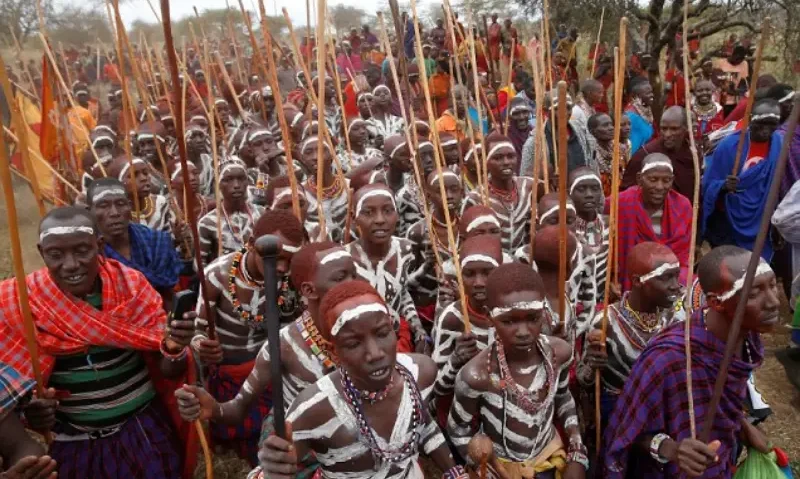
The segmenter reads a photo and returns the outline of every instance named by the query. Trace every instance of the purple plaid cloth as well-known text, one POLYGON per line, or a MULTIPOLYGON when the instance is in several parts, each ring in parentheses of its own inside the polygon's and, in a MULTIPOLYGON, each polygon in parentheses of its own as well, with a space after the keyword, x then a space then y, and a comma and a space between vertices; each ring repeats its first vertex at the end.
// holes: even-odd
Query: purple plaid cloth
MULTIPOLYGON (((653 435, 662 431, 678 442, 690 436, 684 340, 685 322, 672 325, 651 341, 635 363, 622 393, 617 401, 604 436, 603 479, 635 478, 640 479, 660 479, 684 477, 674 464, 660 465, 635 443, 641 435, 653 435)), ((727 479, 732 477, 736 458, 737 442, 747 389, 746 383, 751 372, 760 365, 763 358, 763 347, 757 333, 746 336, 753 364, 734 357, 729 369, 722 399, 712 427, 711 440, 720 440, 719 463, 705 472, 702 478, 727 479)), ((698 429, 703 424, 726 344, 704 329, 703 311, 696 311, 691 318, 692 366, 692 388, 694 395, 694 408, 698 429)))
MULTIPOLYGON (((780 193, 780 197, 783 198, 796 181, 800 178, 800 128, 796 128, 793 138, 789 139, 784 136, 784 141, 791 141, 791 144, 785 174, 782 180, 780 193)), ((785 136, 788 124, 785 123, 777 130, 785 136)))
POLYGON ((169 479, 179 479, 181 474, 181 457, 177 436, 172 427, 172 422, 164 407, 158 401, 153 401, 149 406, 133 416, 114 434, 104 438, 75 441, 54 441, 50 447, 49 454, 58 464, 58 478, 63 479, 121 479, 126 478, 169 479))

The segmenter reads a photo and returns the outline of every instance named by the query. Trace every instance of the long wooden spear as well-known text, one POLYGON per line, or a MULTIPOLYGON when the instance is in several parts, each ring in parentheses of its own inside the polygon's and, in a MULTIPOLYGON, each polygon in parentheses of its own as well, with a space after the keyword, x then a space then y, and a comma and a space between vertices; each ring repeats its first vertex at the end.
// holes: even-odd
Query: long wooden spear
POLYGON ((594 47, 594 52, 590 74, 590 78, 594 78, 595 67, 599 49, 599 44, 603 27, 604 22, 605 6, 602 7, 600 22, 597 35, 596 40, 594 47))
MULTIPOLYGON (((317 84, 318 88, 316 106, 317 104, 317 115, 318 127, 321 131, 323 127, 325 111, 326 57, 325 52, 326 48, 324 40, 324 30, 326 9, 326 4, 325 0, 318 0, 316 35, 317 57, 317 84)), ((320 135, 317 142, 317 163, 316 182, 319 222, 319 234, 323 239, 326 235, 326 221, 323 204, 323 186, 322 182, 324 162, 322 161, 324 152, 323 135, 320 135)), ((313 90, 313 82, 310 82, 310 89, 313 90)), ((334 155, 333 150, 330 154, 334 155)))
MULTIPOLYGON (((750 122, 750 118, 755 98, 755 94, 758 76, 760 72, 764 48, 768 38, 770 29, 771 21, 770 17, 765 17, 762 24, 761 36, 757 48, 753 70, 751 77, 745 111, 740 131, 741 131, 737 147, 733 169, 731 175, 738 176, 745 140, 749 135, 747 134, 750 122)), ((684 56, 689 52, 684 51, 684 56)), ((689 73, 684 72, 684 77, 689 73)))
POLYGON ((539 67, 539 60, 541 53, 541 49, 539 48, 529 52, 530 60, 532 64, 533 79, 535 91, 535 100, 536 116, 537 120, 535 124, 535 146, 533 154, 533 184, 531 194, 530 248, 529 259, 530 264, 533 264, 534 243, 538 213, 538 191, 540 170, 543 166, 545 171, 543 188, 546 194, 548 191, 548 186, 547 167, 544 161, 544 123, 542 120, 542 111, 543 85, 540 80, 541 74, 539 67))
MULTIPOLYGON (((461 307, 465 330, 468 334, 471 330, 471 324, 469 318, 468 303, 462 279, 460 257, 456 243, 448 206, 443 205, 444 214, 447 227, 448 241, 458 281, 459 292, 461 299, 461 307)), ((411 6, 413 14, 413 21, 415 33, 415 40, 416 54, 418 58, 423 58, 423 51, 421 37, 415 0, 411 0, 411 6)), ((439 149, 437 146, 434 150, 435 166, 439 180, 440 194, 443 201, 446 199, 446 192, 442 165, 443 163, 439 153, 439 149)), ((426 106, 429 117, 433 118, 433 110, 431 96, 428 82, 427 75, 420 75, 421 81, 426 102, 426 106)), ((438 133, 438 129, 434 127, 431 130, 435 144, 439 146, 440 142, 438 133)), ((433 248, 437 247, 434 243, 433 248)))
POLYGON ((567 270, 567 236, 568 232, 567 225, 567 154, 566 146, 567 122, 567 110, 566 106, 567 84, 562 80, 557 84, 558 96, 558 113, 557 111, 559 154, 557 158, 561 173, 558 178, 559 182, 559 269, 558 277, 559 285, 559 317, 566 332, 566 292, 567 270))
MULTIPOLYGON (((736 349, 740 344, 739 340, 740 330, 748 300, 755 278, 756 270, 761 260, 761 254, 769 232, 772 215, 778 203, 781 181, 785 172, 790 147, 792 142, 784 140, 771 182, 759 229, 744 278, 742 290, 737 296, 739 300, 735 312, 732 324, 730 326, 724 354, 715 383, 710 405, 705 416, 700 436, 700 440, 705 443, 709 442, 712 431, 715 416, 718 410, 727 378, 727 372, 736 349)), ((800 94, 795 94, 793 108, 790 115, 786 131, 786 138, 793 138, 800 115, 800 94)))
MULTIPOLYGON (((693 164, 694 175, 693 194, 693 208, 690 239, 690 245, 686 286, 686 295, 684 301, 684 307, 691 305, 691 294, 693 281, 694 265, 696 254, 696 241, 699 204, 700 184, 701 179, 698 152, 692 128, 691 93, 689 88, 685 88, 685 110, 689 141, 693 164)), ((685 342, 688 405, 689 413, 691 438, 696 438, 696 419, 694 409, 694 401, 692 385, 691 358, 691 321, 686 320, 685 325, 685 342)), ((688 22, 689 0, 684 0, 683 19, 683 63, 684 79, 689 70, 688 51, 688 22)))
MULTIPOLYGON (((169 0, 161 0, 162 22, 173 88, 180 88, 177 60, 172 33, 169 0)), ((180 134, 177 139, 179 154, 182 170, 184 194, 187 211, 195 211, 196 190, 192 189, 191 194, 187 194, 189 188, 192 188, 189 172, 187 154, 184 135, 180 134)), ((202 425, 198 419, 195 425, 202 446, 205 459, 207 478, 213 478, 213 465, 211 453, 208 447, 202 425)), ((216 338, 214 312, 211 308, 208 293, 208 288, 202 287, 202 298, 208 321, 207 332, 210 339, 216 338)), ((206 285, 201 252, 199 248, 195 247, 195 260, 197 264, 197 274, 201 285, 206 285)), ((200 245, 197 221, 195 214, 189 214, 188 218, 195 246, 200 245)), ((175 119, 176 131, 184 132, 183 118, 178 115, 175 119)), ((173 94, 179 104, 177 110, 180 110, 183 99, 180 94, 173 94)))

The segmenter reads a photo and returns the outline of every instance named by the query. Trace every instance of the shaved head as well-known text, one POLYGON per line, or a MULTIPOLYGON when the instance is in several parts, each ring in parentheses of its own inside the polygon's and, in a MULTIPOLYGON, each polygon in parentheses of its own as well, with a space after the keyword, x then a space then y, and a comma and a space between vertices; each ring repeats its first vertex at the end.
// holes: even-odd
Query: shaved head
MULTIPOLYGON (((556 268, 559 266, 559 260, 560 256, 559 247, 560 228, 557 226, 549 225, 541 228, 537 233, 533 243, 534 253, 533 258, 539 268, 548 266, 556 268)), ((573 255, 577 247, 577 238, 570 232, 567 237, 567 260, 568 272, 570 269, 570 259, 573 255)))
POLYGON ((641 276, 649 273, 659 266, 666 263, 679 263, 678 258, 670 248, 662 244, 654 242, 644 242, 636 245, 629 251, 627 262, 629 275, 634 276, 641 276))
POLYGON ((686 113, 684 108, 679 106, 672 106, 664 111, 662 115, 662 123, 666 122, 677 122, 682 126, 686 126, 686 113))

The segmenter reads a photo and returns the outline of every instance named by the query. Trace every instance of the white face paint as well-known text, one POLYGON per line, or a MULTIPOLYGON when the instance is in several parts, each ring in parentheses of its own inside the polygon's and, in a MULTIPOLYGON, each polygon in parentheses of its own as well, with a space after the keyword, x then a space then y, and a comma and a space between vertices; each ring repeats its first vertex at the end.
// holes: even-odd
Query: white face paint
POLYGON ((243 164, 236 162, 238 163, 230 163, 224 166, 221 171, 220 175, 220 179, 224 177, 226 173, 235 169, 241 169, 241 170, 246 172, 246 168, 243 164))
POLYGON ((273 208, 275 208, 282 198, 293 195, 292 194, 292 190, 289 188, 283 188, 278 191, 274 196, 271 206, 273 208))
POLYGON ((667 272, 673 270, 680 269, 680 263, 665 263, 654 269, 648 273, 640 276, 640 282, 644 283, 650 280, 661 276, 667 272))
POLYGON ((281 244, 281 248, 285 251, 293 254, 298 252, 300 249, 300 247, 286 244, 281 244))
POLYGON ((361 196, 358 202, 356 207, 355 214, 357 216, 360 214, 363 204, 367 199, 372 197, 383 196, 391 199, 392 205, 396 208, 394 197, 389 191, 382 189, 375 189, 368 192, 361 196))
MULTIPOLYGON (((539 225, 543 224, 544 220, 551 215, 559 211, 560 205, 557 205, 552 207, 546 211, 540 216, 539 221, 539 225)), ((566 207, 567 210, 571 210, 574 213, 576 213, 575 207, 571 204, 567 204, 566 207)))
POLYGON ((496 152, 503 148, 509 148, 513 151, 516 152, 512 143, 506 141, 502 141, 504 142, 495 143, 493 147, 489 151, 487 154, 487 160, 491 158, 496 152))
POLYGON ((483 215, 475 218, 470 222, 466 228, 467 234, 482 224, 491 224, 499 228, 500 224, 496 217, 489 215, 483 215))
POLYGON ((584 174, 586 175, 581 175, 575 178, 570 188, 569 192, 570 196, 574 191, 577 186, 583 181, 593 181, 602 186, 601 180, 597 175, 593 174, 584 174))
MULTIPOLYGON (((451 171, 447 170, 442 172, 442 177, 453 177, 457 179, 459 179, 458 175, 451 171)), ((438 173, 436 173, 433 177, 430 182, 431 187, 432 186, 436 184, 440 177, 438 173)))
POLYGON ((384 305, 380 303, 370 303, 368 304, 363 304, 351 309, 346 310, 341 313, 334 324, 331 330, 331 335, 336 336, 345 324, 353 320, 357 319, 364 314, 376 312, 386 314, 388 315, 388 311, 384 305))
MULTIPOLYGON (((729 300, 735 295, 743 288, 746 274, 740 278, 736 280, 730 290, 724 294, 718 295, 718 299, 723 302, 729 300)), ((765 274, 774 272, 769 265, 762 259, 755 273, 755 278, 765 274)))
POLYGON ((493 258, 489 256, 481 254, 474 254, 464 257, 461 261, 461 267, 464 268, 467 264, 477 262, 484 262, 490 264, 495 267, 498 267, 498 262, 493 258))
POLYGON ((654 161, 646 164, 642 167, 641 172, 643 174, 648 171, 657 168, 665 168, 672 172, 673 172, 673 167, 670 162, 662 161, 654 161))
POLYGON ((119 174, 118 177, 119 180, 124 183, 128 177, 128 173, 131 165, 146 164, 145 161, 139 158, 133 158, 130 162, 124 165, 119 174))
POLYGON ((107 197, 112 196, 119 196, 126 197, 127 193, 123 188, 115 187, 109 188, 104 188, 94 194, 92 200, 93 203, 97 202, 107 197))
POLYGON ((518 302, 514 303, 508 307, 499 307, 493 308, 490 312, 490 317, 495 318, 513 311, 539 311, 544 309, 544 301, 527 301, 525 302, 518 302))
POLYGON ((331 262, 344 258, 352 258, 351 254, 347 251, 342 249, 340 250, 333 251, 325 255, 320 261, 320 265, 324 265, 331 262))
POLYGON ((95 236, 95 231, 92 227, 84 226, 59 226, 49 228, 41 232, 39 238, 39 242, 42 242, 46 237, 51 236, 60 236, 73 234, 78 233, 84 233, 89 234, 95 236))
POLYGON ((401 149, 406 146, 406 142, 404 141, 400 143, 393 149, 392 149, 389 156, 393 159, 396 153, 401 149))

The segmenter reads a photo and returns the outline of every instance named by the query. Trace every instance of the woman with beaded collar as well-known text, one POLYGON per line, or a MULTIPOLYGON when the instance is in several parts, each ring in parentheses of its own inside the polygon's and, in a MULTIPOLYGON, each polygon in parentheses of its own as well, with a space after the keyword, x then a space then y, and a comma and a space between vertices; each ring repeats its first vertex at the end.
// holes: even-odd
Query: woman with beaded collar
POLYGON ((430 350, 430 339, 421 322, 409 290, 406 286, 409 281, 409 267, 414 258, 412 243, 407 239, 394 236, 398 219, 397 209, 390 189, 385 185, 377 183, 364 186, 354 193, 353 198, 354 210, 352 214, 359 238, 345 246, 355 259, 358 275, 377 289, 389 307, 396 326, 400 351, 405 352, 416 351, 422 353, 430 350))
MULTIPOLYGON (((486 137, 485 144, 488 173, 488 205, 494 210, 501 225, 503 247, 506 252, 511 253, 528 242, 531 217, 531 191, 533 183, 531 178, 515 175, 518 159, 514 146, 507 137, 498 132, 493 132, 486 137)), ((480 192, 476 190, 468 194, 463 204, 463 210, 473 205, 483 203, 480 192)))
MULTIPOLYGON (((456 378, 454 403, 448 420, 448 433, 461 455, 467 458, 467 449, 472 438, 481 430, 491 441, 494 453, 511 478, 555 478, 557 470, 564 479, 583 478, 590 462, 580 435, 575 402, 568 388, 572 348, 560 338, 546 336, 543 331, 548 315, 544 305, 545 294, 542 278, 528 266, 520 263, 499 265, 489 276, 487 283, 487 300, 490 320, 495 329, 496 341, 469 361, 461 370, 456 378), (569 441, 565 448, 557 427, 569 441)), ((497 471, 490 467, 488 478, 498 477, 497 471)))
POLYGON ((388 308, 377 291, 362 281, 348 281, 335 286, 323 298, 320 310, 323 325, 320 332, 325 339, 331 342, 339 361, 337 370, 303 390, 287 413, 287 425, 292 432, 293 443, 273 435, 266 439, 261 452, 261 469, 251 472, 250 478, 295 478, 298 459, 313 451, 321 464, 319 477, 347 477, 353 479, 381 478, 390 479, 420 479, 424 477, 417 461, 420 452, 430 456, 439 468, 446 471, 442 479, 468 478, 462 467, 456 466, 439 428, 427 411, 425 400, 431 390, 436 374, 436 367, 430 358, 416 354, 396 354, 397 341, 388 308))
MULTIPOLYGON (((282 324, 293 322, 299 315, 301 307, 297 293, 291 286, 288 274, 293 255, 303 244, 305 235, 301 224, 290 212, 278 210, 265 212, 255 224, 252 236, 241 250, 219 257, 205 269, 206 283, 200 286, 206 289, 216 322, 217 339, 209 339, 206 334, 209 313, 201 301, 198 305, 195 336, 191 344, 204 365, 216 365, 208 379, 209 392, 220 402, 234 399, 252 370, 259 353, 267 338, 266 323, 261 311, 266 298, 263 294, 264 282, 263 261, 253 247, 256 238, 268 234, 279 236, 281 246, 276 267, 278 290, 278 306, 282 324)), ((267 390, 247 411, 243 421, 231 426, 224 424, 211 425, 211 433, 216 443, 235 450, 244 459, 249 460, 254 466, 261 423, 271 407, 271 396, 267 390)))
MULTIPOLYGON (((290 268, 292 284, 296 284, 307 306, 301 317, 290 326, 280 329, 281 357, 284 406, 288 409, 299 393, 325 375, 335 371, 336 359, 331 346, 320 334, 323 324, 320 314, 320 303, 323 296, 339 282, 357 279, 352 257, 338 244, 328 241, 305 244, 293 257, 290 268)), ((270 391, 272 382, 268 341, 265 341, 255 361, 255 365, 241 388, 231 401, 219 402, 201 387, 186 385, 176 393, 182 417, 187 421, 208 420, 223 425, 234 426, 244 421, 251 407, 261 395, 270 391)), ((301 460, 303 471, 298 471, 298 479, 310 478, 319 465, 311 456, 301 460)), ((274 429, 271 412, 262 425, 261 440, 265 439, 274 429)))
POLYGON ((349 205, 349 181, 342 175, 337 175, 333 169, 333 154, 327 142, 323 142, 322 157, 322 177, 318 179, 317 156, 319 136, 310 135, 302 142, 299 149, 299 158, 301 162, 309 172, 309 177, 303 184, 308 206, 308 213, 306 222, 319 227, 320 219, 318 196, 318 189, 321 188, 322 208, 325 221, 325 230, 328 239, 337 242, 343 242, 349 205))

